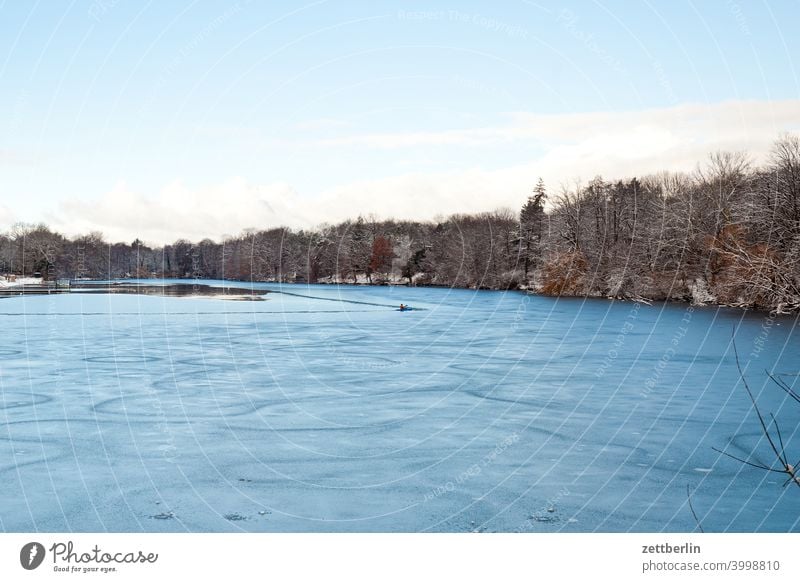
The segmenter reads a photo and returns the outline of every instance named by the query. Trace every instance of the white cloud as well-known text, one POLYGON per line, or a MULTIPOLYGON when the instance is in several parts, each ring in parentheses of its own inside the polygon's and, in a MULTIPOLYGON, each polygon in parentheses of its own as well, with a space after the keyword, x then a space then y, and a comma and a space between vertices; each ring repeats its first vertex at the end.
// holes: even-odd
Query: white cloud
POLYGON ((772 101, 734 101, 712 104, 688 104, 665 108, 628 112, 601 112, 546 115, 527 113, 511 113, 509 123, 497 126, 454 130, 362 134, 317 140, 316 144, 328 146, 361 146, 371 148, 389 149, 428 146, 491 146, 496 144, 527 140, 534 140, 546 143, 557 143, 581 141, 595 137, 625 135, 632 130, 652 129, 659 131, 669 131, 677 138, 690 141, 699 140, 745 148, 754 137, 757 141, 766 132, 772 139, 778 131, 800 128, 800 101, 796 100, 772 101))
POLYGON ((238 234, 243 228, 273 226, 289 224, 297 226, 303 222, 303 213, 298 202, 297 194, 287 184, 254 185, 238 176, 223 183, 198 189, 190 189, 181 181, 170 182, 155 196, 146 196, 130 190, 125 183, 119 183, 108 193, 98 200, 74 200, 62 202, 57 211, 47 217, 47 222, 60 231, 72 235, 97 230, 103 232, 108 240, 129 242, 137 237, 151 243, 172 242, 180 237, 196 241, 207 237, 216 239, 229 234, 238 234))
POLYGON ((165 185, 156 196, 132 192, 122 182, 99 200, 66 200, 46 221, 69 234, 101 229, 110 240, 131 240, 136 236, 152 242, 169 242, 181 237, 195 240, 237 233, 248 227, 264 228, 281 225, 303 228, 372 212, 380 217, 426 219, 458 212, 476 212, 504 206, 519 208, 539 175, 552 191, 578 177, 588 180, 599 173, 609 179, 637 176, 662 170, 690 170, 710 152, 720 149, 745 149, 762 159, 779 132, 800 130, 800 101, 760 102, 742 101, 705 105, 687 105, 642 111, 548 115, 516 113, 507 125, 444 132, 376 133, 314 142, 337 148, 372 148, 452 148, 451 159, 457 159, 460 146, 489 146, 533 139, 545 153, 522 164, 492 168, 472 167, 451 171, 420 171, 370 180, 356 180, 332 186, 321 192, 299 193, 286 183, 256 185, 241 177, 194 190, 179 181, 165 185))

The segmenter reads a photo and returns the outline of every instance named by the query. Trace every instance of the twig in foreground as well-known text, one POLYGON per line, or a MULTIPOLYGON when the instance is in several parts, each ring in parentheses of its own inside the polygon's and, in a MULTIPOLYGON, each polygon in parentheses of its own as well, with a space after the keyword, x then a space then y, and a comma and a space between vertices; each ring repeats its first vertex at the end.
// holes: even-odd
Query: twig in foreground
MULTIPOLYGON (((793 483, 800 487, 800 476, 797 472, 798 463, 792 464, 788 462, 780 428, 775 417, 771 413, 772 424, 774 424, 778 442, 780 446, 777 445, 759 408, 742 370, 734 337, 732 341, 738 371, 746 391, 758 418, 761 427, 762 433, 767 440, 781 467, 780 469, 768 466, 762 463, 749 461, 738 457, 714 447, 712 449, 744 464, 767 471, 785 474, 789 477, 783 486, 793 483)), ((792 397, 798 399, 797 394, 786 384, 770 375, 770 378, 792 397)))

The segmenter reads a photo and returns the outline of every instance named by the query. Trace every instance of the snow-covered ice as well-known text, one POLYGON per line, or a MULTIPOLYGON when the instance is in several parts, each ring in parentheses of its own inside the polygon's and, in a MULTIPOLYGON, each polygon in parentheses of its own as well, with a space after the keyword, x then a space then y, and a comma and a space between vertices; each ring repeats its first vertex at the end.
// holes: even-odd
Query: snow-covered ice
POLYGON ((736 370, 730 340, 733 328, 747 377, 765 412, 776 413, 790 456, 800 456, 800 407, 766 379, 766 368, 797 387, 800 346, 795 319, 717 308, 537 297, 516 293, 394 287, 264 285, 265 302, 97 293, 1 298, 0 303, 0 531, 689 531, 696 527, 685 496, 687 484, 706 531, 797 531, 799 492, 782 486, 782 479, 718 455, 712 447, 771 461, 736 370), (419 309, 406 313, 395 311, 401 302, 419 309))

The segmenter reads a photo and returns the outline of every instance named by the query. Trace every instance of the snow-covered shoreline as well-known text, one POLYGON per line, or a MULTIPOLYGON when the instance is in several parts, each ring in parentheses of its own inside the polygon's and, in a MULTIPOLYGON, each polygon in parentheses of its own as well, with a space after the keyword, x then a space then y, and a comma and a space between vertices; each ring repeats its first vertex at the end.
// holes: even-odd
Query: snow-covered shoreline
POLYGON ((43 284, 43 278, 39 277, 18 277, 0 276, 0 288, 19 287, 29 285, 39 285, 43 284))

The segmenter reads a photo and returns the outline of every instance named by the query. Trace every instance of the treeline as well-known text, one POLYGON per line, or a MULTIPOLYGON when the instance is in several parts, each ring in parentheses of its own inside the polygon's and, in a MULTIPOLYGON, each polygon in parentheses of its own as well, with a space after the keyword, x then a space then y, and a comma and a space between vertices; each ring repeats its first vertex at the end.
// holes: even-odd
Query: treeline
POLYGON ((249 230, 219 242, 207 239, 194 243, 183 239, 158 248, 136 240, 131 243, 107 243, 99 232, 69 239, 42 225, 17 225, 0 237, 0 271, 22 275, 41 274, 45 279, 82 278, 202 278, 292 282, 320 282, 397 283, 496 289, 531 289, 541 293, 647 299, 681 299, 788 311, 800 307, 800 137, 788 134, 775 141, 766 164, 757 168, 744 153, 714 153, 691 174, 666 173, 611 182, 599 178, 549 193, 540 179, 520 212, 506 209, 471 215, 457 214, 431 223, 361 218, 310 230, 277 229, 249 230))

